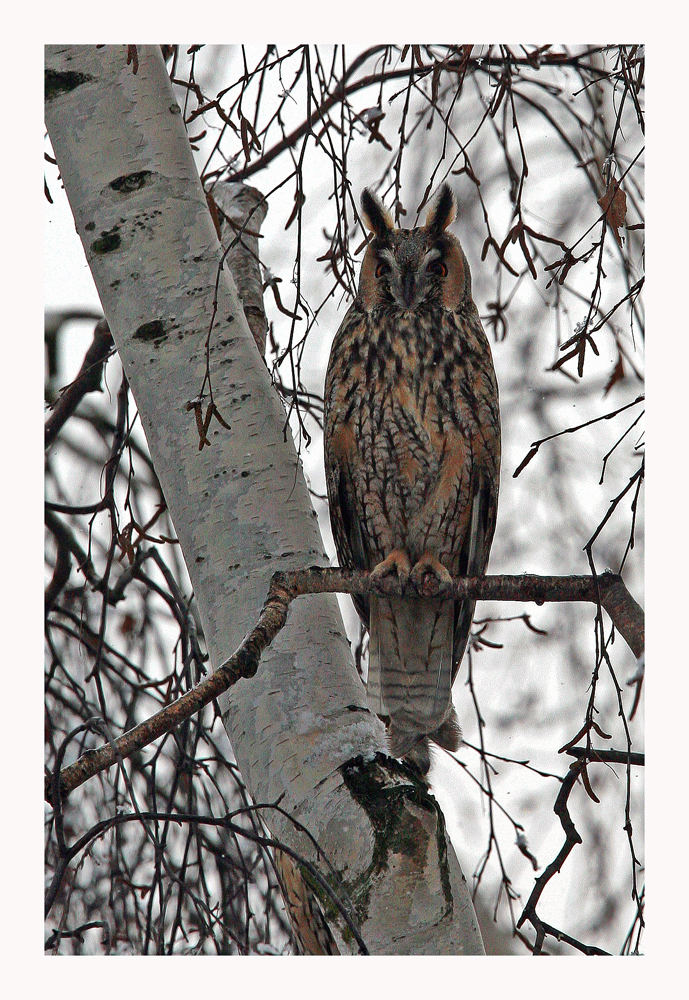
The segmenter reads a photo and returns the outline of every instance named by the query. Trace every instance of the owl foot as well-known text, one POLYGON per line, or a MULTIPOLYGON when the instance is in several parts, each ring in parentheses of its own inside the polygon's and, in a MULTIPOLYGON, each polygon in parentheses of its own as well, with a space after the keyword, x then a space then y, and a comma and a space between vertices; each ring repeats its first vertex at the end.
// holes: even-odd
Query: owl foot
POLYGON ((435 556, 426 551, 415 564, 410 573, 409 578, 418 593, 424 596, 434 596, 442 585, 451 584, 452 578, 449 572, 435 556))
POLYGON ((400 583, 403 590, 409 578, 411 565, 408 554, 403 549, 394 549, 387 557, 376 565, 372 570, 370 574, 371 579, 377 581, 381 581, 392 576, 396 576, 400 583))

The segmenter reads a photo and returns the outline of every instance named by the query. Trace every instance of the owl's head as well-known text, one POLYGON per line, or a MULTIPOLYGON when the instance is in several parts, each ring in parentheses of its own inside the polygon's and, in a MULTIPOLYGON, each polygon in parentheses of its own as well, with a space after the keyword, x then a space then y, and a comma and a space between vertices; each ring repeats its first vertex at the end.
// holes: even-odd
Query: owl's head
POLYGON ((446 231, 456 216, 456 204, 454 196, 448 185, 443 186, 428 213, 424 226, 408 230, 395 228, 391 217, 380 201, 367 188, 362 192, 361 205, 366 226, 375 236, 366 249, 360 276, 359 298, 367 312, 379 305, 395 306, 403 311, 412 311, 425 304, 440 303, 445 309, 456 310, 463 302, 471 300, 471 279, 468 263, 457 239, 446 231))

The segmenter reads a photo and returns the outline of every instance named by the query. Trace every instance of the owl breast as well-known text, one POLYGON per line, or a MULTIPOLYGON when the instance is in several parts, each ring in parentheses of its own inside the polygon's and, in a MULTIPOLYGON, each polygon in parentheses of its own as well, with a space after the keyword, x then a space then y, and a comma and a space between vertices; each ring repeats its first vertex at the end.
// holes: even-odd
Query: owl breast
POLYGON ((459 321, 445 309, 432 307, 407 314, 397 309, 379 309, 360 316, 357 330, 344 329, 342 356, 335 342, 325 402, 335 421, 332 445, 341 445, 341 464, 346 473, 349 499, 361 533, 362 552, 357 563, 369 570, 393 549, 405 549, 413 562, 429 550, 456 574, 461 540, 470 507, 471 471, 484 450, 479 429, 486 415, 481 412, 483 399, 489 398, 494 381, 490 359, 482 357, 482 337, 477 316, 468 315, 459 321))

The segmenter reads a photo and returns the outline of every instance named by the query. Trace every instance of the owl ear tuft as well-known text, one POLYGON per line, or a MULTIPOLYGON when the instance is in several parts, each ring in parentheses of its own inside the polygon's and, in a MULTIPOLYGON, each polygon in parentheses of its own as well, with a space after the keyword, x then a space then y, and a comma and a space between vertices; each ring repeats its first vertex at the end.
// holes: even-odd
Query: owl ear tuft
POLYGON ((361 206, 366 226, 377 238, 382 239, 394 228, 394 223, 390 215, 381 202, 368 188, 363 190, 361 197, 361 206))
POLYGON ((429 212, 426 221, 426 228, 433 233, 438 235, 446 229, 454 221, 457 211, 457 206, 455 197, 449 185, 445 184, 442 187, 429 212))

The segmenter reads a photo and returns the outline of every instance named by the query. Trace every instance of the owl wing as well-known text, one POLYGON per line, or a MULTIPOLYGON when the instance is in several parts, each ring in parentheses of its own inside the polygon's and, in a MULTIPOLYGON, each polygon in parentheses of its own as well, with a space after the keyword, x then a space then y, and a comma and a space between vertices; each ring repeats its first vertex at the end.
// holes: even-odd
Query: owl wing
MULTIPOLYGON (((355 438, 350 426, 349 401, 348 395, 352 387, 351 373, 348 369, 349 347, 353 338, 360 333, 365 320, 356 301, 346 315, 333 341, 325 389, 324 438, 326 481, 333 535, 340 565, 344 568, 366 570, 370 568, 370 556, 362 528, 361 513, 357 506, 354 479, 358 461, 355 438)), ((369 602, 367 597, 353 594, 353 600, 358 613, 367 628, 369 620, 369 602)))
MULTIPOLYGON (((458 514, 461 528, 447 566, 456 576, 480 576, 485 573, 496 523, 501 457, 501 435, 498 387, 489 344, 484 332, 475 306, 471 303, 468 309, 456 311, 448 316, 448 321, 461 345, 451 377, 451 393, 454 422, 464 428, 466 451, 464 461, 458 465, 449 463, 451 482, 456 483, 463 510, 453 512, 448 508, 444 515, 445 525, 451 526, 458 514), (461 477, 469 476, 466 493, 461 486, 461 477)), ((475 608, 475 601, 457 601, 455 605, 453 643, 453 683, 466 648, 475 608)))
MULTIPOLYGON (((458 576, 480 576, 485 572, 496 523, 498 484, 496 475, 479 475, 473 491, 471 519, 463 543, 460 555, 458 576)), ((452 684, 455 678, 469 638, 476 601, 455 601, 452 684)))
MULTIPOLYGON (((354 501, 354 494, 349 463, 340 459, 336 459, 327 465, 327 487, 330 509, 331 524, 340 566, 344 568, 367 570, 368 564, 359 518, 354 501)), ((365 626, 368 627, 369 615, 369 598, 361 595, 352 595, 356 609, 365 626)))

